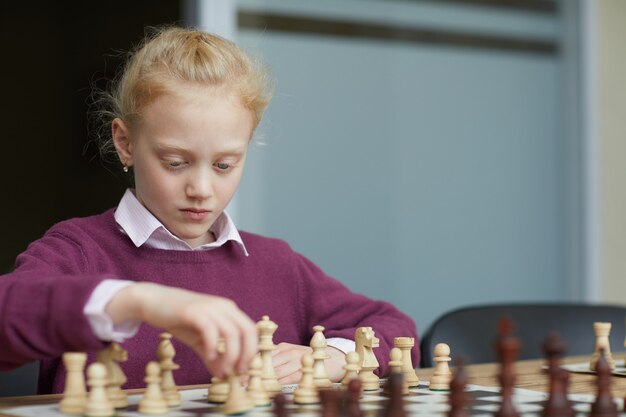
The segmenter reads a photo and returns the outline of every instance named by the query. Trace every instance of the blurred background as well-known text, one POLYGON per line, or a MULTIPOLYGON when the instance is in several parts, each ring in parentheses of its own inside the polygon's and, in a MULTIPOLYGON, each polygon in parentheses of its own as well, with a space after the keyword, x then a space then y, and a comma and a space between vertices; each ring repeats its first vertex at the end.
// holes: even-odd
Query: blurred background
POLYGON ((579 301, 623 304, 626 286, 626 188, 625 140, 626 122, 626 2, 622 0, 246 0, 83 2, 70 8, 56 2, 34 1, 2 4, 4 163, 0 165, 3 197, 1 224, 0 269, 10 272, 16 256, 58 220, 98 213, 117 204, 127 185, 118 166, 103 165, 93 144, 86 115, 92 86, 106 88, 131 47, 143 37, 145 26, 167 23, 197 26, 233 39, 272 68, 276 84, 275 98, 257 132, 242 184, 229 210, 241 229, 282 238, 355 291, 394 303, 415 319, 420 335, 441 313, 472 304, 535 301, 579 301))

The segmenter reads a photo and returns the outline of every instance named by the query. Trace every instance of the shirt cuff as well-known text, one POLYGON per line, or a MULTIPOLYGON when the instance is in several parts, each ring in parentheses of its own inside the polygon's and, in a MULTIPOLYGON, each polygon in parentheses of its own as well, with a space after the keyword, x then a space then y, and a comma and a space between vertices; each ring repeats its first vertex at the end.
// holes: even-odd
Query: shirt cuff
POLYGON ((340 338, 327 338, 327 345, 335 348, 341 351, 345 354, 350 352, 355 351, 356 345, 354 341, 348 339, 340 338))
POLYGON ((101 282, 93 291, 84 307, 83 312, 87 318, 93 332, 101 341, 112 341, 120 343, 136 334, 141 323, 140 321, 127 321, 114 325, 110 317, 105 311, 106 306, 118 291, 134 283, 133 281, 106 279, 101 282))

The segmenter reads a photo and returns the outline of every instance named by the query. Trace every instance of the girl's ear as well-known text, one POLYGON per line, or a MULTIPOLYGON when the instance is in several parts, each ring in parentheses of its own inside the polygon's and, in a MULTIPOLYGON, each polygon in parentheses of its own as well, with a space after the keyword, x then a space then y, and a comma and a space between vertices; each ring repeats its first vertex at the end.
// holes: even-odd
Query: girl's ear
POLYGON ((132 143, 130 137, 130 131, 127 125, 119 118, 115 118, 112 122, 111 128, 112 130, 112 139, 123 167, 131 167, 133 164, 132 143))

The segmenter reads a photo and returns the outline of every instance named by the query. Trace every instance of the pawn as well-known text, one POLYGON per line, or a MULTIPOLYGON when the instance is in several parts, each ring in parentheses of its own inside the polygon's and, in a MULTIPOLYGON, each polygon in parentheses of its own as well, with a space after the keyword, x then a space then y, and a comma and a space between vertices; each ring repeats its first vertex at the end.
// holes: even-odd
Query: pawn
MULTIPOLYGON (((390 360, 388 364, 390 368, 390 374, 400 374, 404 375, 402 356, 402 352, 399 348, 395 347, 390 350, 390 360)), ((409 388, 409 384, 407 380, 403 377, 402 395, 406 395, 410 393, 409 388)), ((388 383, 385 387, 385 392, 390 395, 390 384, 388 383)))
POLYGON ((62 399, 59 405, 60 411, 65 414, 83 414, 87 400, 87 393, 83 371, 86 363, 87 357, 86 353, 78 352, 69 352, 63 354, 63 362, 67 371, 66 375, 65 386, 62 399))
POLYGON ((271 404, 271 400, 264 387, 262 380, 262 358, 257 354, 251 361, 249 373, 250 377, 247 390, 250 397, 255 406, 267 406, 271 404))
POLYGON ((211 384, 208 390, 208 401, 212 403, 220 404, 225 403, 228 397, 230 390, 229 382, 218 377, 213 377, 211 380, 211 384))
POLYGON ((88 384, 90 388, 89 396, 85 408, 84 415, 87 417, 107 417, 115 415, 114 404, 109 400, 106 389, 107 383, 107 377, 106 368, 103 364, 95 362, 89 365, 87 373, 88 377, 88 384))
POLYGON ((612 397, 610 388, 611 382, 611 369, 609 364, 604 355, 604 349, 600 348, 600 355, 596 367, 597 378, 596 382, 597 386, 597 392, 595 401, 592 405, 589 417, 617 417, 618 415, 617 407, 612 397))
POLYGON ((361 409, 359 400, 362 396, 362 383, 358 377, 349 381, 347 388, 345 399, 345 414, 349 417, 363 417, 363 413, 361 409))
POLYGON ((146 377, 143 379, 147 386, 144 396, 139 403, 138 409, 139 413, 153 415, 164 414, 168 412, 168 406, 161 389, 161 369, 157 362, 151 360, 146 367, 146 377))
POLYGON ((315 385, 319 388, 328 388, 332 386, 332 382, 328 378, 324 362, 325 360, 330 358, 330 355, 326 352, 327 342, 323 332, 325 327, 318 325, 313 327, 314 332, 315 332, 310 342, 310 346, 313 351, 313 357, 314 361, 313 368, 313 374, 315 385))
POLYGON ((448 417, 469 417, 470 415, 467 406, 470 400, 468 395, 465 391, 468 379, 465 372, 463 359, 457 362, 456 370, 450 384, 449 404, 450 408, 448 412, 448 417))
POLYGON ((174 363, 173 359, 176 353, 175 349, 171 341, 172 337, 171 333, 161 333, 160 337, 161 341, 157 349, 157 356, 161 370, 161 388, 165 399, 169 407, 177 406, 181 404, 181 397, 178 391, 173 375, 173 371, 180 368, 179 364, 174 363))
POLYGON ((402 372, 398 373, 394 373, 390 374, 387 382, 389 386, 390 396, 389 402, 386 408, 383 412, 383 417, 406 417, 407 415, 404 405, 403 393, 402 392, 404 388, 404 376, 402 372))
POLYGON ((314 360, 312 354, 304 354, 301 359, 302 368, 301 369, 302 377, 298 387, 294 393, 293 402, 296 404, 315 404, 320 402, 320 398, 317 391, 313 374, 314 372, 313 368, 314 364, 314 360))
POLYGON ((285 394, 280 392, 274 396, 274 413, 275 417, 289 417, 289 412, 287 408, 287 400, 285 394))
POLYGON ((360 369, 360 365, 359 364, 360 360, 358 352, 349 352, 346 356, 346 365, 342 368, 347 372, 341 382, 344 387, 348 386, 351 380, 358 378, 358 373, 360 369))
POLYGON ((232 373, 228 378, 229 389, 230 391, 224 407, 224 413, 228 415, 241 414, 248 412, 254 408, 254 404, 246 392, 241 385, 239 375, 232 373))
POLYGON ((450 382, 452 378, 452 374, 449 368, 449 362, 451 361, 450 354, 450 349, 448 345, 443 343, 440 343, 435 346, 434 351, 435 356, 434 361, 436 362, 434 371, 430 381, 430 390, 439 391, 447 391, 450 387, 450 382))

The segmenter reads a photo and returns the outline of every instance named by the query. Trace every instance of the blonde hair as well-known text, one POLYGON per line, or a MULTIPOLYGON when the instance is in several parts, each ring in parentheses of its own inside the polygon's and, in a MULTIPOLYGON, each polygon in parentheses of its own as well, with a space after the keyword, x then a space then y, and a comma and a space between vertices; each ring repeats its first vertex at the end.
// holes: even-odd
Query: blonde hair
POLYGON ((202 86, 225 87, 230 89, 240 98, 243 106, 253 112, 255 129, 262 118, 264 112, 271 100, 273 88, 268 69, 260 61, 249 56, 234 43, 216 35, 194 29, 171 27, 153 28, 136 50, 130 54, 123 71, 114 83, 110 93, 103 92, 96 101, 99 109, 94 112, 100 126, 97 133, 101 155, 106 158, 116 154, 110 134, 110 126, 113 119, 120 118, 132 128, 140 120, 145 107, 162 95, 177 93, 181 84, 196 84, 202 86))

